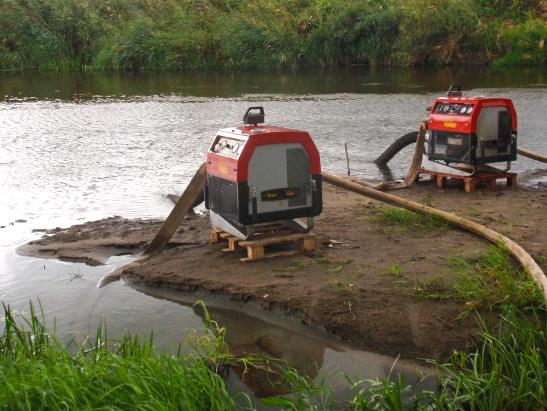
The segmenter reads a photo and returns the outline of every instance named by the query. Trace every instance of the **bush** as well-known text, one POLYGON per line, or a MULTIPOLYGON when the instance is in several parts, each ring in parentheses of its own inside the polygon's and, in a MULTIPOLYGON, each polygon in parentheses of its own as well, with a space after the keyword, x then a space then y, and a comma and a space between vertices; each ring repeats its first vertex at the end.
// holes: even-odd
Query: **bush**
POLYGON ((495 60, 494 64, 498 66, 508 66, 531 65, 540 66, 545 64, 547 50, 545 46, 545 40, 547 37, 547 25, 544 20, 532 18, 515 25, 507 24, 503 24, 499 31, 499 47, 502 56, 495 60))
POLYGON ((487 48, 487 44, 477 45, 475 40, 483 35, 478 11, 474 3, 469 0, 442 0, 435 2, 424 0, 408 0, 403 3, 402 10, 401 32, 405 34, 398 39, 397 48, 399 61, 404 64, 432 64, 443 65, 464 62, 468 54, 474 54, 487 48))
POLYGON ((546 28, 539 0, 520 2, 513 0, 441 0, 434 2, 423 0, 307 0, 249 2, 241 0, 191 0, 182 2, 173 0, 69 0, 0 0, 0 70, 38 69, 59 71, 96 69, 115 70, 181 70, 199 68, 258 69, 296 68, 306 66, 344 66, 356 64, 374 66, 399 65, 424 65, 489 62, 498 57, 497 65, 546 64, 543 44, 546 28))

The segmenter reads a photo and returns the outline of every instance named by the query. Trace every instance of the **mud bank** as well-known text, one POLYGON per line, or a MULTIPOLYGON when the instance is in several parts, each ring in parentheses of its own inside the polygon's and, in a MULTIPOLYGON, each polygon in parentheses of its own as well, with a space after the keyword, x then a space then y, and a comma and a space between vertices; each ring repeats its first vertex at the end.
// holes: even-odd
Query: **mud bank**
MULTIPOLYGON (((317 251, 313 254, 241 264, 238 254, 222 252, 223 244, 208 244, 209 225, 205 215, 185 220, 165 252, 129 264, 113 275, 134 283, 190 291, 198 290, 227 295, 236 300, 251 301, 263 308, 282 312, 334 335, 360 349, 409 358, 422 357, 439 358, 470 343, 478 328, 470 317, 462 323, 454 320, 465 308, 459 303, 451 300, 433 301, 418 301, 411 291, 415 282, 436 279, 451 281, 455 275, 445 262, 451 256, 478 256, 488 244, 474 235, 453 228, 431 227, 419 229, 379 223, 376 210, 383 204, 326 185, 324 195, 325 211, 317 220, 315 232, 318 239, 317 251), (395 269, 404 275, 404 281, 399 281, 392 275, 395 269)), ((425 183, 396 193, 404 197, 463 215, 495 229, 518 242, 546 269, 547 207, 547 191, 521 188, 464 194, 461 188, 449 187, 442 190, 425 183)), ((27 255, 83 261, 93 264, 103 263, 110 255, 138 253, 152 238, 161 223, 156 220, 131 220, 116 217, 49 232, 41 239, 22 247, 19 252, 27 255)))
MULTIPOLYGON (((105 264, 110 256, 133 254, 140 252, 154 236, 161 226, 163 220, 143 219, 128 219, 115 216, 106 219, 88 222, 65 229, 59 227, 52 229, 34 229, 33 232, 44 232, 44 237, 38 240, 30 242, 16 249, 18 254, 28 256, 36 256, 44 258, 56 258, 63 261, 80 262, 93 266, 105 264)), ((174 235, 167 247, 189 247, 202 245, 201 237, 202 232, 208 228, 206 219, 196 216, 186 219, 184 224, 174 235)))

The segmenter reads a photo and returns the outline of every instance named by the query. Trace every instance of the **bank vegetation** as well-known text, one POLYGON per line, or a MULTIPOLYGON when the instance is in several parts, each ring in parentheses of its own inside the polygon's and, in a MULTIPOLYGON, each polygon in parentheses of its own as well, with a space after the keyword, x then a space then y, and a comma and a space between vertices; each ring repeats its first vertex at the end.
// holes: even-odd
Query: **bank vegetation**
POLYGON ((232 357, 224 341, 224 331, 205 311, 205 332, 192 338, 191 353, 164 354, 156 348, 152 338, 144 340, 128 335, 118 341, 109 339, 104 326, 99 329, 96 336, 79 343, 72 341, 65 346, 46 327, 43 319, 30 304, 30 316, 16 319, 12 310, 4 305, 0 346, 0 409, 13 410, 85 409, 186 410, 219 410, 256 409, 248 394, 229 392, 224 381, 231 365, 260 368, 281 374, 289 395, 260 399, 263 404, 276 406, 284 410, 323 410, 340 409, 355 410, 494 410, 501 409, 537 410, 545 408, 547 376, 545 350, 545 312, 543 308, 522 310, 510 305, 503 306, 498 326, 488 327, 484 323, 476 345, 463 352, 455 352, 444 362, 429 361, 438 371, 438 391, 414 391, 400 375, 385 379, 355 381, 348 378, 348 386, 354 395, 346 400, 337 399, 327 377, 318 383, 280 363, 274 366, 269 359, 232 357))
POLYGON ((545 64, 546 11, 541 0, 441 0, 433 2, 425 0, 266 0, 260 1, 222 0, 0 0, 0 70, 84 71, 95 70, 115 71, 213 69, 291 69, 304 67, 445 65, 458 64, 487 64, 510 66, 545 64))

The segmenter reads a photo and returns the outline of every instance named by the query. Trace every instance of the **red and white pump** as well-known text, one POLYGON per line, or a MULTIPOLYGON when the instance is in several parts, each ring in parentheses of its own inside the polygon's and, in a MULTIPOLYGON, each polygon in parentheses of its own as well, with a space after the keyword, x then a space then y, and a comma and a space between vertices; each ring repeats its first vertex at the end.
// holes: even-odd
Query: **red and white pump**
POLYGON ((446 97, 440 97, 435 100, 428 117, 428 131, 426 135, 427 148, 426 152, 429 160, 446 165, 451 165, 461 168, 471 168, 472 175, 482 170, 492 171, 492 168, 484 165, 491 163, 505 162, 507 166, 505 171, 509 170, 511 161, 516 160, 517 148, 517 114, 511 100, 507 98, 491 97, 463 97, 461 86, 452 85, 449 89, 446 97))
POLYGON ((283 128, 264 124, 264 107, 251 107, 246 112, 243 125, 219 130, 209 149, 207 157, 207 181, 205 189, 205 204, 210 213, 212 225, 241 239, 252 239, 256 229, 265 224, 277 223, 288 226, 297 231, 306 232, 313 228, 313 218, 322 212, 322 189, 321 169, 319 153, 310 135, 305 131, 283 128))

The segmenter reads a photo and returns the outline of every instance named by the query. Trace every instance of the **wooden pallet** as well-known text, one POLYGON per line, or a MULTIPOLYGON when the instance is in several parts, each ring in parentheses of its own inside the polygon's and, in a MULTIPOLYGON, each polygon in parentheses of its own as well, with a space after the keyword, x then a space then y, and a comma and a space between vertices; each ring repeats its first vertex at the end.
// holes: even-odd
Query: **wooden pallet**
POLYGON ((497 188, 497 180, 505 179, 508 187, 517 186, 517 174, 508 172, 480 172, 479 174, 471 176, 457 175, 423 169, 418 173, 421 175, 429 175, 436 183, 438 187, 442 188, 445 186, 447 179, 460 180, 464 182, 465 191, 470 193, 475 191, 477 184, 485 184, 487 188, 497 188))
POLYGON ((298 255, 296 254, 311 252, 315 250, 315 235, 311 233, 300 233, 292 232, 281 226, 268 226, 258 227, 255 236, 259 238, 244 241, 225 232, 214 227, 211 230, 209 243, 218 243, 222 241, 227 241, 227 247, 222 249, 223 252, 238 252, 238 246, 246 249, 247 253, 246 257, 239 259, 243 262, 248 262, 285 256, 298 255), (268 249, 268 246, 283 244, 294 244, 293 249, 281 251, 272 251, 268 249))
POLYGON ((239 242, 239 247, 246 247, 247 251, 247 257, 239 259, 243 262, 247 262, 278 257, 295 255, 297 254, 311 252, 315 250, 315 235, 310 233, 294 233, 290 234, 278 235, 257 240, 245 241, 239 242), (282 244, 284 243, 294 243, 298 247, 294 250, 281 251, 275 252, 266 252, 266 246, 273 245, 282 244))

